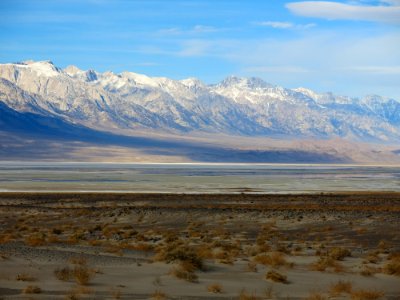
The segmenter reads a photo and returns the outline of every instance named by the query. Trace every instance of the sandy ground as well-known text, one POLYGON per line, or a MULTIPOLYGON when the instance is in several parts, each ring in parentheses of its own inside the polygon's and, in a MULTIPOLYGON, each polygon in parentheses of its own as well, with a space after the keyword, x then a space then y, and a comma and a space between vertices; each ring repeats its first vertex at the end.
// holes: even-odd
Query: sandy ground
POLYGON ((0 299, 400 299, 400 193, 365 193, 298 195, 253 195, 247 194, 225 195, 97 194, 34 194, 2 193, 0 197, 0 299), (284 277, 267 278, 267 273, 276 272, 284 277))

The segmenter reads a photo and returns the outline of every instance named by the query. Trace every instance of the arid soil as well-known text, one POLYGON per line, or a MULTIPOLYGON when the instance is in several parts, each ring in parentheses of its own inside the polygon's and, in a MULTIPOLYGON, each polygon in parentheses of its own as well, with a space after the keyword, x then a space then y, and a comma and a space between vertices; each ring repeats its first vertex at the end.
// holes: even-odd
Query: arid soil
POLYGON ((162 194, 0 193, 0 299, 312 299, 400 299, 400 193, 360 193, 345 193, 293 195, 267 195, 241 194, 218 195, 182 194, 162 194))

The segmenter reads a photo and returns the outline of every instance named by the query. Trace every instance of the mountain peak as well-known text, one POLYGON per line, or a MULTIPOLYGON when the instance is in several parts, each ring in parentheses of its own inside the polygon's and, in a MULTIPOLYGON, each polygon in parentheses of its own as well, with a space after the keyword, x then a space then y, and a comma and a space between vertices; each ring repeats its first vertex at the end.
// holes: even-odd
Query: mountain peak
POLYGON ((21 68, 28 68, 35 72, 40 76, 47 77, 52 77, 57 76, 60 74, 61 70, 53 64, 53 62, 49 60, 45 61, 36 61, 29 60, 21 62, 14 64, 14 65, 21 68))
POLYGON ((83 73, 84 71, 73 65, 71 65, 67 66, 64 70, 64 72, 71 76, 75 76, 75 75, 83 73))
POLYGON ((315 100, 319 98, 318 97, 319 95, 315 92, 309 89, 301 87, 293 89, 293 91, 300 93, 310 98, 315 100))
POLYGON ((194 77, 189 77, 191 78, 187 78, 179 81, 182 83, 182 84, 190 88, 191 87, 204 87, 205 85, 202 81, 194 77))
POLYGON ((225 87, 230 87, 234 86, 252 88, 269 88, 274 86, 266 82, 260 78, 254 77, 247 78, 243 77, 239 77, 231 75, 224 79, 219 85, 225 87))
POLYGON ((25 60, 27 61, 23 61, 21 62, 16 64, 32 65, 33 64, 50 65, 54 66, 54 63, 50 60, 37 61, 31 60, 25 60))
POLYGON ((84 71, 73 65, 68 65, 64 70, 65 73, 72 77, 77 78, 83 79, 83 80, 88 82, 95 81, 98 79, 97 72, 91 69, 86 71, 84 71))

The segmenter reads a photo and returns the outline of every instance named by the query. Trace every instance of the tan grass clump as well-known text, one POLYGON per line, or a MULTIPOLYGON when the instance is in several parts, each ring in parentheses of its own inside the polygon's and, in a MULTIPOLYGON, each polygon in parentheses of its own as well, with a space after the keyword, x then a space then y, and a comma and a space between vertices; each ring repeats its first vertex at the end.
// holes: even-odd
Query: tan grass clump
POLYGON ((254 261, 261 264, 270 266, 276 268, 283 266, 290 266, 290 265, 286 260, 284 256, 281 252, 274 252, 270 254, 263 254, 257 255, 254 259, 254 261))
POLYGON ((266 279, 269 280, 276 282, 283 283, 288 283, 287 278, 287 276, 280 273, 276 271, 272 270, 266 273, 266 279))
POLYGON ((350 294, 352 291, 352 283, 348 281, 344 281, 340 280, 339 281, 331 286, 329 291, 330 295, 335 297, 339 296, 343 293, 345 293, 350 294))
POLYGON ((21 273, 16 276, 16 280, 19 281, 34 281, 37 279, 32 276, 26 273, 21 273))
POLYGON ((384 296, 384 292, 383 291, 373 290, 356 290, 351 293, 351 299, 354 300, 376 300, 381 298, 384 296))
POLYGON ((73 271, 73 275, 77 283, 81 285, 88 285, 90 281, 93 278, 93 274, 86 265, 78 265, 80 266, 76 266, 73 271))
POLYGON ((398 257, 394 256, 389 262, 388 261, 384 267, 384 271, 386 274, 400 276, 400 257, 398 257))
POLYGON ((55 278, 56 277, 58 280, 63 281, 68 281, 72 278, 73 274, 73 271, 67 266, 68 267, 58 268, 54 271, 55 278))
POLYGON ((378 267, 373 267, 366 265, 365 265, 360 272, 361 275, 367 277, 372 276, 377 273, 381 273, 382 272, 382 268, 378 267))
POLYGON ((14 239, 14 235, 12 234, 6 233, 8 234, 1 234, 0 237, 0 244, 5 244, 13 240, 14 239))
POLYGON ((240 293, 238 298, 240 299, 238 300, 261 300, 262 298, 257 296, 256 293, 250 293, 252 294, 248 293, 244 288, 240 293))
POLYGON ((26 287, 23 291, 24 294, 40 294, 42 292, 41 288, 37 286, 30 285, 26 287))
POLYGON ((151 299, 158 300, 162 300, 167 299, 167 295, 163 292, 159 290, 157 290, 149 296, 151 296, 151 299))
POLYGON ((76 282, 81 285, 88 285, 90 281, 94 276, 95 272, 88 267, 86 263, 86 259, 78 258, 74 258, 70 260, 75 264, 75 265, 73 269, 67 266, 62 268, 57 268, 54 272, 55 277, 59 280, 64 281, 68 281, 74 278, 76 282))
POLYGON ((159 248, 154 258, 157 261, 164 261, 168 263, 175 262, 179 262, 184 263, 188 265, 192 265, 195 269, 202 270, 204 269, 203 259, 198 255, 194 248, 190 246, 177 242, 166 245, 165 247, 159 248))
POLYGON ((311 293, 306 299, 307 300, 326 300, 327 298, 323 295, 319 293, 315 292, 311 293))
POLYGON ((198 281, 198 277, 194 272, 194 270, 190 267, 181 264, 178 266, 174 267, 170 270, 170 274, 180 279, 186 280, 186 281, 194 283, 198 281))
POLYGON ((330 249, 329 249, 327 253, 327 256, 333 259, 338 260, 342 260, 346 257, 347 257, 351 256, 351 252, 347 249, 339 247, 334 247, 330 249))
POLYGON ((313 263, 311 266, 311 270, 320 271, 324 271, 328 269, 333 269, 334 272, 341 272, 343 271, 343 267, 340 263, 333 259, 329 257, 320 257, 317 262, 313 263))
POLYGON ((216 283, 212 284, 207 287, 208 292, 215 293, 222 293, 222 286, 220 284, 216 283))
POLYGON ((43 234, 34 234, 25 238, 25 244, 32 247, 42 246, 46 244, 46 242, 45 238, 43 234))

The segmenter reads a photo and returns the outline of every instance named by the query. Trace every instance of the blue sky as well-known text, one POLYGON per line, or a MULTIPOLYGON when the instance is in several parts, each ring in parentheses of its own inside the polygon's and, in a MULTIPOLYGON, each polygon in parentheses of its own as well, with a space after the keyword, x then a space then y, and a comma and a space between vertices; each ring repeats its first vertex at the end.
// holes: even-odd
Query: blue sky
POLYGON ((109 70, 116 72, 129 71, 155 76, 163 76, 179 79, 196 76, 207 83, 215 83, 230 75, 260 77, 271 83, 293 88, 302 86, 319 91, 331 91, 335 93, 353 96, 362 96, 373 93, 400 99, 400 0, 370 1, 366 0, 352 1, 227 1, 223 0, 185 1, 71 0, 0 0, 0 62, 4 63, 31 59, 36 60, 52 60, 57 66, 64 67, 73 63, 82 69, 109 70))

